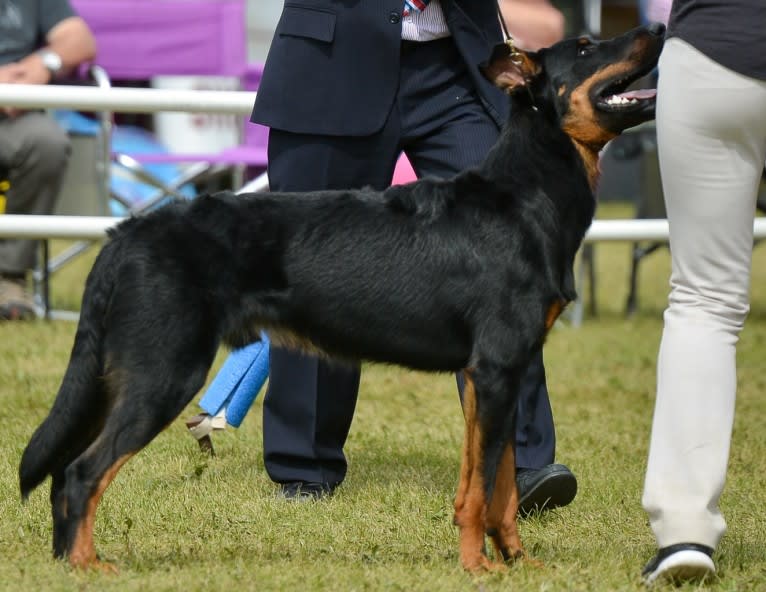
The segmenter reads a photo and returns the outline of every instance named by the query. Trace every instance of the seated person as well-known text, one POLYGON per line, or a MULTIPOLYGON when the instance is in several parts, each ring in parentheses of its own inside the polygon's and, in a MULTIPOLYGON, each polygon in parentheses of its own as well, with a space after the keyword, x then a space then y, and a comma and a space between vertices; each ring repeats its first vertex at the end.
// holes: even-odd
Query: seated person
MULTIPOLYGON (((85 22, 75 14, 68 0, 19 0, 0 3, 0 84, 47 84, 57 77, 71 71, 80 64, 95 57, 96 47, 94 38, 85 22)), ((25 111, 10 107, 0 107, 0 170, 7 171, 10 189, 4 193, 3 209, 5 214, 52 214, 66 169, 70 147, 66 134, 47 114, 39 110, 25 111)), ((34 267, 36 242, 31 240, 0 239, 0 319, 13 320, 31 318, 35 312, 34 301, 27 288, 27 274, 34 267)))

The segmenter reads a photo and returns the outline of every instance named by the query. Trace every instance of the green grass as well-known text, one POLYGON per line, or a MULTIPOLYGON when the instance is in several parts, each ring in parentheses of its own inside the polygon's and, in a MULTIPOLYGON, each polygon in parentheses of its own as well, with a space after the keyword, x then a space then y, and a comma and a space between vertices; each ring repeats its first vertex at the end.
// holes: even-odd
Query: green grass
MULTIPOLYGON (((241 428, 216 435, 217 458, 207 460, 178 420, 123 469, 105 495, 96 522, 96 545, 103 558, 115 562, 121 572, 115 576, 74 571, 50 557, 50 518, 46 485, 33 493, 27 505, 20 504, 16 474, 19 457, 31 433, 47 412, 64 370, 75 327, 69 323, 0 324, 0 398, 3 402, 0 471, 0 590, 8 590, 384 590, 445 590, 622 591, 643 590, 637 574, 655 548, 640 501, 653 399, 654 367, 667 288, 668 254, 663 249, 642 265, 640 313, 628 321, 623 316, 630 253, 624 243, 597 246, 599 315, 577 328, 561 322, 549 338, 545 356, 558 436, 558 458, 577 473, 581 489, 572 506, 519 523, 525 547, 544 567, 520 563, 504 574, 472 577, 458 567, 456 528, 451 525, 451 506, 457 479, 462 425, 453 377, 428 375, 380 366, 365 366, 358 408, 346 449, 350 464, 348 479, 332 499, 318 503, 292 504, 278 500, 263 469, 260 400, 241 428)), ((766 338, 766 249, 756 248, 752 312, 739 346, 739 398, 728 484, 721 503, 730 527, 716 557, 721 576, 708 587, 720 591, 766 590, 766 554, 762 541, 766 445, 763 355, 766 338)), ((76 307, 89 261, 83 260, 55 280, 54 295, 59 306, 76 307)), ((625 215, 625 210, 613 205, 600 211, 602 216, 625 215)))

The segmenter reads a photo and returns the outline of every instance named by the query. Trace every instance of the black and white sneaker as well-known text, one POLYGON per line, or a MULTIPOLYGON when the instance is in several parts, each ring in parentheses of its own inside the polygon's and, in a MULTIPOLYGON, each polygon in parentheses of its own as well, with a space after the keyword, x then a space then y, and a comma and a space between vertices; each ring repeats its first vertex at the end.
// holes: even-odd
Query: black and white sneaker
POLYGON ((646 584, 651 584, 659 580, 663 580, 675 583, 680 583, 690 581, 700 581, 715 574, 715 566, 712 560, 713 549, 704 545, 692 543, 681 543, 659 549, 655 557, 643 568, 642 577, 646 584))

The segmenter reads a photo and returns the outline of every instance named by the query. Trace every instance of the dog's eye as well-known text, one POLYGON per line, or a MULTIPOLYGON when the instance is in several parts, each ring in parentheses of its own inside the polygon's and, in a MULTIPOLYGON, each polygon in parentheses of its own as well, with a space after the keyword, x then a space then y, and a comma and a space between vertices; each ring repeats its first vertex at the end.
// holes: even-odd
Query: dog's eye
POLYGON ((589 40, 583 39, 578 43, 577 50, 577 55, 580 57, 589 55, 595 49, 596 45, 589 40))

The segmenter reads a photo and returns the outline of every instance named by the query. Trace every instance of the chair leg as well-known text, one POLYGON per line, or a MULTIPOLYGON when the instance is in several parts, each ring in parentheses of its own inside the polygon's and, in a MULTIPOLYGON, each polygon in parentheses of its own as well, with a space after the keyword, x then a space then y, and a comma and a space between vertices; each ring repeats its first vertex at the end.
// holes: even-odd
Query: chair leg
POLYGON ((49 321, 51 317, 50 286, 50 270, 48 262, 50 258, 50 242, 45 239, 43 247, 44 257, 43 276, 42 285, 44 309, 44 318, 49 321))
POLYGON ((49 288, 50 276, 49 264, 50 256, 50 245, 47 239, 40 240, 40 255, 41 261, 37 268, 33 273, 33 281, 35 300, 39 310, 38 315, 46 320, 50 320, 50 286, 49 288))
POLYGON ((586 244, 587 249, 588 273, 590 293, 590 313, 593 318, 597 315, 597 282, 596 273, 595 250, 595 245, 591 244, 586 244))
POLYGON ((641 256, 639 243, 633 243, 631 262, 631 268, 629 284, 629 292, 626 303, 626 316, 630 317, 636 312, 637 306, 637 283, 638 267, 641 256))
POLYGON ((626 303, 626 316, 629 317, 637 312, 638 296, 638 291, 637 287, 638 279, 638 270, 639 264, 642 259, 666 244, 657 242, 644 247, 637 243, 633 243, 631 272, 628 297, 626 303))
POLYGON ((579 288, 583 284, 583 280, 587 263, 587 245, 584 245, 577 265, 575 271, 575 285, 577 288, 578 294, 576 299, 568 310, 568 315, 571 322, 574 327, 579 327, 582 323, 584 315, 584 305, 583 296, 579 288))

